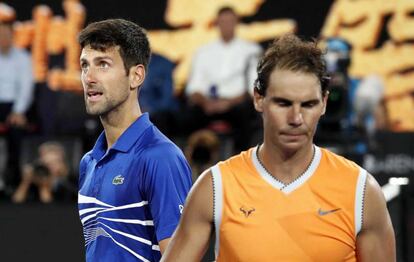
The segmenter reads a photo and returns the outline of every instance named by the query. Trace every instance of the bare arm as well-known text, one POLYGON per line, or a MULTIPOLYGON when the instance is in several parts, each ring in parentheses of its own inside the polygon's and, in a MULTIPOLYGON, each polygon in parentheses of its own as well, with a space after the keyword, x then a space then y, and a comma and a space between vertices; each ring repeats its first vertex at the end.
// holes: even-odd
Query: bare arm
POLYGON ((207 249, 212 228, 213 216, 213 190, 211 172, 206 170, 199 178, 191 190, 187 199, 180 222, 166 251, 163 255, 161 261, 185 261, 200 261, 207 249))
POLYGON ((367 179, 365 197, 363 215, 363 223, 361 232, 357 235, 357 251, 358 261, 396 261, 395 241, 394 232, 389 214, 386 206, 386 202, 380 187, 372 176, 368 175, 367 179))
POLYGON ((161 254, 164 254, 165 251, 171 239, 172 238, 166 238, 168 239, 164 239, 160 241, 159 240, 159 245, 161 254))

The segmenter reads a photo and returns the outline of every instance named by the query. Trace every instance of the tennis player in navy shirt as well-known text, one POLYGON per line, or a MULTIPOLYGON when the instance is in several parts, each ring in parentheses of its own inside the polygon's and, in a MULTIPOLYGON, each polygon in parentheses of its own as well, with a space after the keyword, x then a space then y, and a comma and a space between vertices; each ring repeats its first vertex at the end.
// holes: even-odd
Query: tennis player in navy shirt
POLYGON ((145 78, 147 65, 150 58, 150 49, 148 40, 144 30, 134 23, 121 19, 111 19, 90 24, 80 33, 79 40, 82 50, 80 58, 81 78, 84 90, 86 109, 89 114, 99 116, 104 129, 93 149, 82 158, 80 168, 78 206, 85 239, 86 253, 86 261, 159 261, 179 221, 187 194, 191 186, 191 170, 180 149, 167 138, 151 123, 147 114, 142 114, 137 99, 139 89, 145 78))

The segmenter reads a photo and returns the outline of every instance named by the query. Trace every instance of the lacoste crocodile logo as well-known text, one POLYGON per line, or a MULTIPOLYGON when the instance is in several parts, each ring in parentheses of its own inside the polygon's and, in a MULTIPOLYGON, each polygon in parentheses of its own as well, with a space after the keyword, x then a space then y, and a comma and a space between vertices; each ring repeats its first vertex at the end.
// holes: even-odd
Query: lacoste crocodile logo
POLYGON ((115 185, 119 185, 123 184, 124 180, 124 177, 122 175, 118 175, 114 177, 112 181, 112 184, 115 185))
POLYGON ((243 213, 246 218, 250 216, 255 210, 256 209, 252 207, 248 208, 247 208, 243 206, 241 208, 240 206, 240 211, 243 213))
POLYGON ((319 207, 318 213, 321 217, 322 216, 336 212, 340 210, 342 209, 340 208, 329 210, 323 210, 320 208, 319 207))

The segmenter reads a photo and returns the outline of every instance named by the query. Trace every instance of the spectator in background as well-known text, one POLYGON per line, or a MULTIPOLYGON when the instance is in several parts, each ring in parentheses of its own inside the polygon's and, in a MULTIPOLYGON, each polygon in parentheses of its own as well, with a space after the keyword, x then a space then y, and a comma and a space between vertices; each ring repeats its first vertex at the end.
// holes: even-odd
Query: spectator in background
POLYGON ((188 138, 188 142, 185 148, 185 155, 191 167, 193 176, 193 181, 197 180, 199 174, 220 160, 220 142, 218 137, 212 131, 203 129, 195 132, 188 138))
POLYGON ((321 119, 318 125, 318 131, 317 137, 319 142, 328 140, 332 141, 340 138, 339 134, 345 130, 350 126, 349 115, 352 114, 349 100, 352 95, 350 78, 348 73, 348 69, 350 64, 350 57, 351 45, 345 40, 341 38, 328 38, 326 44, 326 51, 324 58, 327 67, 327 71, 331 77, 330 84, 330 93, 327 106, 328 108, 327 113, 321 119))
MULTIPOLYGON (((13 46, 13 32, 12 21, 0 21, 0 126, 8 141, 8 175, 10 176, 11 184, 16 184, 19 178, 19 167, 18 160, 20 153, 21 142, 23 135, 23 130, 27 123, 27 119, 25 114, 31 105, 34 87, 33 83, 32 66, 29 54, 24 50, 19 49, 13 46)), ((0 181, 3 180, 0 173, 0 181)), ((3 5, 1 8, 5 8, 3 5)))
POLYGON ((217 18, 216 24, 220 32, 220 39, 201 47, 196 53, 193 62, 188 85, 185 90, 189 107, 186 113, 186 120, 181 124, 188 128, 190 132, 204 127, 213 121, 218 120, 224 120, 230 124, 234 128, 235 148, 238 151, 245 149, 249 146, 249 138, 252 132, 249 129, 252 123, 252 119, 256 119, 259 122, 254 110, 252 101, 253 83, 256 76, 255 70, 257 65, 258 57, 261 53, 261 49, 259 45, 242 40, 236 36, 236 29, 238 22, 238 16, 232 8, 228 7, 224 7, 219 10, 217 18))
POLYGON ((176 106, 174 98, 174 89, 172 75, 174 67, 174 64, 163 56, 156 54, 152 54, 150 62, 148 68, 148 73, 146 77, 143 85, 141 88, 139 96, 139 103, 143 112, 148 112, 150 114, 172 109, 176 109, 176 106))
POLYGON ((56 142, 45 142, 39 146, 38 152, 40 157, 31 163, 24 166, 23 171, 22 180, 15 193, 13 194, 12 201, 16 203, 20 203, 25 202, 31 185, 37 186, 39 194, 39 198, 42 203, 50 203, 54 198, 54 192, 58 191, 66 183, 66 179, 68 175, 68 167, 65 160, 66 156, 64 148, 62 145, 56 142))
POLYGON ((175 65, 163 56, 156 54, 152 54, 148 69, 148 74, 147 74, 143 85, 140 90, 139 99, 139 103, 143 112, 148 112, 150 115, 151 121, 164 133, 168 136, 174 135, 170 130, 173 125, 172 121, 173 115, 178 110, 178 102, 175 97, 174 93, 173 76, 172 78, 173 70, 175 65))
MULTIPOLYGON (((357 128, 369 137, 373 134, 376 128, 376 116, 382 101, 384 94, 384 83, 382 79, 379 75, 374 74, 370 74, 363 78, 360 82, 355 92, 355 96, 353 105, 354 107, 356 119, 356 124, 357 128)), ((381 119, 380 122, 384 122, 381 119)))

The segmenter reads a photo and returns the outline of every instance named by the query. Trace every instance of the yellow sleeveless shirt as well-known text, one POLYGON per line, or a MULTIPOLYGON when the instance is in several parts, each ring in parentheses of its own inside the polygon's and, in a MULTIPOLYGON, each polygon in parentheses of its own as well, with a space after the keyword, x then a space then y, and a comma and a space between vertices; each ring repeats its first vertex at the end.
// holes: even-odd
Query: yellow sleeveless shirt
POLYGON ((305 173, 288 185, 283 184, 268 174, 259 161, 256 154, 257 147, 253 148, 216 165, 212 167, 214 196, 214 219, 216 234, 216 257, 218 261, 356 261, 356 237, 361 228, 365 182, 367 172, 354 163, 325 149, 315 146, 314 158, 305 173))

